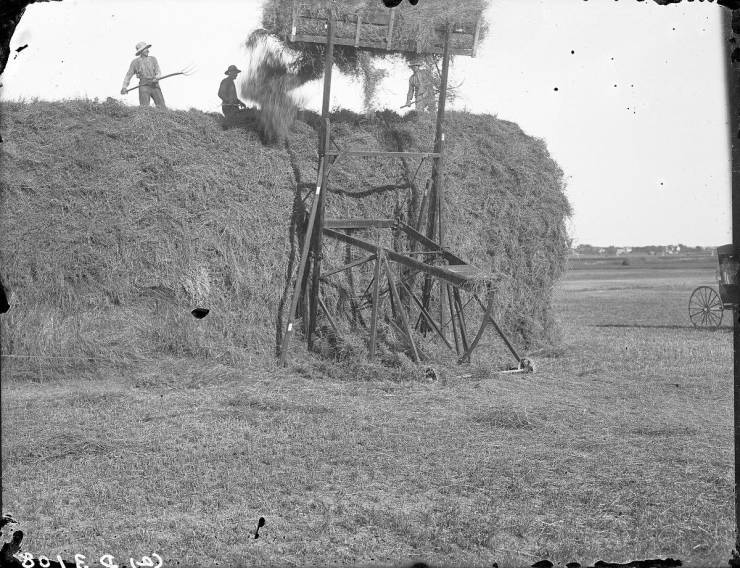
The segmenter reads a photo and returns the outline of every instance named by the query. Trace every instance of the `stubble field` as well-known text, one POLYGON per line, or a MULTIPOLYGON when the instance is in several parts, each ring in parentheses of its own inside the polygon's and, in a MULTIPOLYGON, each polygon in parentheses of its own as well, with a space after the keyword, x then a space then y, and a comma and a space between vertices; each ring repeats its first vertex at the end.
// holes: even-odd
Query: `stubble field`
POLYGON ((729 316, 716 333, 693 329, 686 314, 689 295, 695 286, 714 283, 713 261, 672 266, 578 266, 558 285, 555 306, 563 331, 562 346, 532 354, 538 371, 527 375, 497 375, 499 363, 483 349, 471 366, 448 367, 437 381, 360 380, 351 374, 310 374, 304 364, 280 369, 258 360, 247 370, 218 366, 206 360, 163 360, 143 362, 125 371, 84 372, 78 379, 13 375, 13 360, 3 360, 3 501, 26 531, 25 551, 50 556, 84 554, 89 565, 105 553, 120 561, 156 552, 170 565, 395 565, 420 560, 436 565, 527 566, 544 557, 561 564, 673 556, 691 567, 726 564, 733 542, 732 402, 732 336, 729 316), (257 540, 252 536, 260 515, 267 520, 257 540))

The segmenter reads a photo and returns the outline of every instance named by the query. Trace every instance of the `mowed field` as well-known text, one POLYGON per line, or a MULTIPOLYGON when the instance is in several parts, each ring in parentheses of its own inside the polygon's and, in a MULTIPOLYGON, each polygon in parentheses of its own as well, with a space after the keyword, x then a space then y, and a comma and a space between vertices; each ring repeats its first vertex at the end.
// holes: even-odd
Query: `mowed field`
POLYGON ((556 290, 555 306, 563 333, 563 345, 531 354, 538 368, 533 375, 499 374, 494 371, 505 362, 492 334, 472 365, 440 369, 440 380, 430 382, 412 373, 405 380, 359 379, 350 367, 321 373, 321 365, 296 362, 284 371, 259 360, 245 370, 222 367, 205 360, 144 361, 125 371, 87 369, 77 378, 38 377, 13 372, 15 362, 4 360, 2 401, 4 509, 13 512, 26 532, 25 551, 52 556, 84 554, 89 563, 107 553, 124 563, 129 557, 157 553, 170 565, 397 565, 420 560, 436 565, 527 566, 544 557, 556 563, 630 560, 671 556, 690 566, 726 565, 733 543, 732 398, 732 336, 729 316, 718 332, 695 330, 688 320, 687 303, 694 286, 714 283, 714 259, 691 264, 630 266, 575 265, 556 290), (252 536, 260 515, 267 520, 257 540, 252 536))

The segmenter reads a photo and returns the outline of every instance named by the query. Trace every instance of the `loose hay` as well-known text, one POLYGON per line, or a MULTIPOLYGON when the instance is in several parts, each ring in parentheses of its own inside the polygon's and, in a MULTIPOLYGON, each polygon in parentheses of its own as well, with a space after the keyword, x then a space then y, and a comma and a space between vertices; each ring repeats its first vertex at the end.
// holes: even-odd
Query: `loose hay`
MULTIPOLYGON (((316 182, 315 117, 308 113, 289 130, 289 148, 263 146, 258 134, 242 130, 222 131, 218 116, 195 111, 175 112, 77 100, 64 102, 2 103, 2 182, 0 186, 0 226, 4 227, 0 255, 3 276, 16 295, 14 308, 3 316, 2 354, 30 357, 11 360, 18 376, 79 371, 102 364, 124 365, 140 359, 171 355, 207 358, 227 364, 245 361, 254 353, 273 356, 277 328, 282 329, 290 287, 286 285, 288 259, 300 235, 290 230, 296 197, 316 182), (197 321, 189 313, 196 305, 212 310, 206 318, 197 321), (72 359, 51 360, 50 355, 72 359)), ((452 112, 448 114, 445 184, 446 246, 476 266, 501 276, 495 310, 501 325, 524 345, 545 344, 557 337, 550 303, 552 287, 564 270, 568 244, 564 221, 571 211, 564 193, 562 172, 548 154, 543 142, 527 136, 514 124, 491 117, 452 112)), ((352 157, 337 163, 330 179, 327 216, 392 216, 398 211, 413 221, 431 165, 425 162, 417 172, 418 160, 383 160, 352 157)), ((374 120, 344 111, 332 115, 335 139, 343 147, 420 151, 431 147, 434 126, 431 117, 380 112, 374 120)), ((337 358, 351 358, 365 349, 364 341, 343 340, 337 358)), ((344 250, 325 239, 326 267, 343 263, 344 250)), ((327 288, 327 304, 334 310, 340 298, 327 288)))

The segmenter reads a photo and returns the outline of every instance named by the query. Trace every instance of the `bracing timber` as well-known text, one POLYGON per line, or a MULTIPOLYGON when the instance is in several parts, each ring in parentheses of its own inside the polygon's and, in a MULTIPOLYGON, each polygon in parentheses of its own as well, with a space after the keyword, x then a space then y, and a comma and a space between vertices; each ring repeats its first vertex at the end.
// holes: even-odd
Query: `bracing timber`
POLYGON ((393 9, 357 16, 355 34, 351 40, 336 37, 335 15, 331 9, 320 15, 294 0, 291 42, 312 42, 326 45, 321 127, 318 147, 319 165, 316 187, 280 350, 280 363, 286 364, 291 339, 295 332, 299 302, 303 299, 304 333, 310 349, 313 343, 318 311, 322 311, 334 332, 339 333, 335 318, 321 296, 320 287, 330 283, 330 277, 346 276, 351 291, 349 300, 352 321, 366 323, 360 311, 370 308, 368 354, 371 359, 376 357, 378 326, 383 300, 388 296, 393 315, 388 324, 407 342, 411 359, 419 363, 422 356, 414 340, 414 329, 423 323, 423 331, 434 332, 450 350, 455 351, 459 363, 469 362, 489 325, 498 333, 518 363, 510 372, 533 371, 532 363, 520 357, 493 318, 494 293, 497 277, 479 270, 445 248, 444 181, 444 120, 450 55, 474 56, 481 19, 466 23, 449 24, 437 31, 438 43, 421 51, 418 46, 392 45, 391 40, 395 18, 393 9), (345 148, 330 151, 331 127, 329 120, 334 44, 424 54, 442 54, 442 66, 433 150, 428 152, 385 151, 345 148), (398 219, 325 219, 326 195, 331 169, 345 156, 396 159, 433 159, 432 175, 426 186, 418 217, 409 225, 398 219), (384 229, 403 233, 412 247, 407 251, 397 250, 360 237, 357 233, 384 229), (345 244, 343 265, 322 272, 323 238, 345 244), (369 263, 374 263, 371 280, 361 297, 354 297, 353 270, 369 263), (319 36, 302 30, 315 30, 317 17, 326 23, 326 35, 319 36), (422 274, 424 282, 419 296, 404 275, 414 279, 422 274), (471 343, 467 324, 475 319, 481 322, 471 343), (464 311, 471 305, 483 309, 479 317, 464 311), (461 34, 468 33, 472 41, 460 42, 461 34), (353 250, 363 251, 365 255, 354 259, 353 250), (435 289, 438 309, 431 309, 435 289), (382 29, 384 40, 378 40, 378 26, 382 29), (478 294, 485 294, 488 303, 483 304, 478 294), (375 26, 375 34, 366 34, 371 26, 375 26), (452 331, 452 342, 448 336, 449 327, 452 331))

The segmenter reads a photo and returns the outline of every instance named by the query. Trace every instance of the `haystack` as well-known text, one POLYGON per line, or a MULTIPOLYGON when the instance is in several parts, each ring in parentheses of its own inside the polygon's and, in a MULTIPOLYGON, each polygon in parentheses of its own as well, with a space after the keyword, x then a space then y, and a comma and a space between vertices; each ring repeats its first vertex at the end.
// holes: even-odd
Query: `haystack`
MULTIPOLYGON (((294 211, 301 211, 300 197, 315 183, 316 118, 304 113, 291 130, 287 146, 264 147, 257 133, 238 129, 222 131, 218 115, 128 107, 112 102, 72 101, 65 102, 2 103, 2 183, 0 187, 0 264, 5 282, 14 290, 14 305, 2 318, 4 355, 78 357, 83 359, 8 359, 18 369, 29 362, 28 373, 78 369, 77 365, 122 364, 164 356, 206 357, 226 363, 239 363, 257 355, 272 358, 289 294, 286 269, 296 270, 298 233, 291 221, 294 211), (196 307, 210 308, 208 317, 197 321, 189 312, 196 307)), ((546 341, 554 332, 550 293, 566 262, 567 237, 563 223, 570 210, 563 192, 562 172, 549 156, 543 142, 525 135, 516 125, 492 117, 449 112, 446 178, 447 246, 474 265, 504 274, 511 285, 500 291, 498 307, 504 327, 521 342, 546 341)), ((407 212, 411 192, 424 187, 430 165, 411 162, 350 158, 337 164, 330 180, 327 216, 392 216, 399 206, 407 212)), ((432 117, 380 114, 374 121, 345 111, 331 117, 338 145, 395 150, 426 150, 434 134, 432 117)), ((327 241, 327 263, 341 262, 342 251, 335 255, 327 241)))

